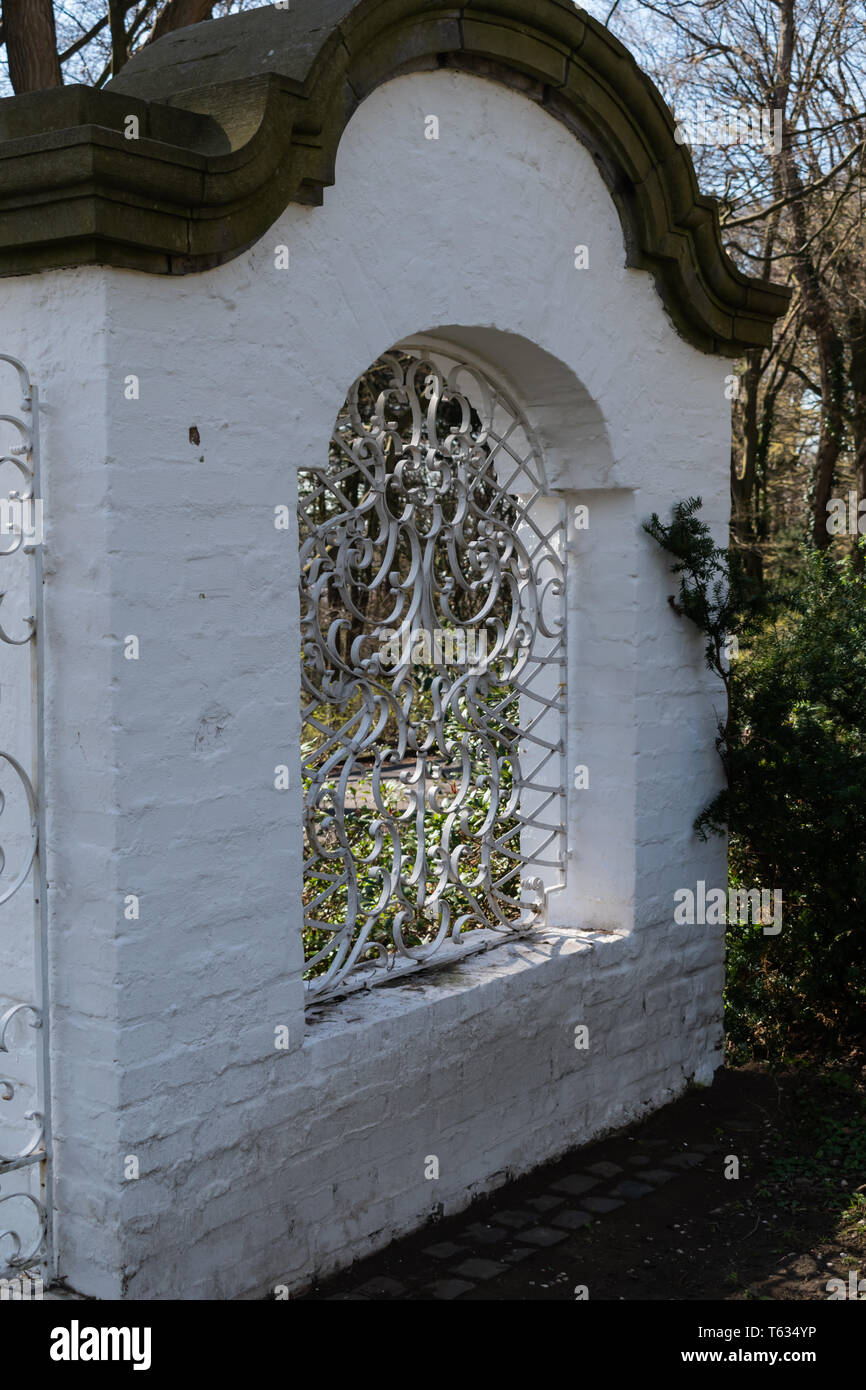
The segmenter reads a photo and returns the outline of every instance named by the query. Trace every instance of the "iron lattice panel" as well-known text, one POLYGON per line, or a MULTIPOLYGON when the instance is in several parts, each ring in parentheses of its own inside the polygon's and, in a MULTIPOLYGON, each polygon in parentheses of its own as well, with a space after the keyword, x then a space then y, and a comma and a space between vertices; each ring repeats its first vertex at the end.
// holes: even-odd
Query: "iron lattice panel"
POLYGON ((336 422, 326 468, 304 470, 299 477, 306 954, 308 995, 317 998, 427 962, 447 940, 466 949, 489 943, 490 935, 527 930, 543 918, 546 895, 563 880, 563 710, 565 643, 564 505, 548 498, 540 454, 516 405, 479 369, 436 351, 399 350, 382 357, 356 381, 336 422))

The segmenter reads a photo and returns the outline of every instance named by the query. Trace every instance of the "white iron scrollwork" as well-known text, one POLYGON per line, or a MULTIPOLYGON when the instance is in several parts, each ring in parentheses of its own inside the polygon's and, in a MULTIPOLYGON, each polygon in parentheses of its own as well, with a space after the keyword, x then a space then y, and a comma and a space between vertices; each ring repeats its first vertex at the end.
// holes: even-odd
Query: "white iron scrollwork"
POLYGON ((426 963, 444 943, 468 950, 542 922, 547 893, 562 883, 564 851, 563 768, 565 589, 564 504, 548 495, 540 453, 519 410, 486 373, 438 348, 396 350, 377 361, 353 386, 333 433, 327 466, 304 469, 299 476, 301 583, 306 985, 310 998, 321 998, 426 963))
MULTIPOLYGON (((22 984, 16 980, 10 997, 0 979, 0 1231, 0 1276, 35 1268, 49 1272, 51 1263, 50 1179, 50 1103, 47 1013, 46 904, 41 796, 43 769, 41 611, 42 590, 41 535, 27 525, 29 517, 42 516, 39 492, 38 396, 25 367, 17 359, 0 354, 0 362, 11 366, 17 375, 22 399, 19 414, 0 414, 0 430, 10 426, 16 443, 0 454, 0 470, 12 468, 14 486, 0 492, 0 565, 5 565, 6 583, 0 584, 0 607, 9 596, 9 584, 14 582, 17 607, 25 602, 27 572, 9 570, 10 564, 25 565, 29 572, 29 608, 10 620, 4 607, 0 627, 0 648, 30 648, 20 656, 28 668, 4 669, 3 681, 19 679, 13 687, 20 696, 29 682, 32 727, 14 730, 25 746, 16 753, 0 748, 0 817, 11 816, 7 856, 5 821, 0 828, 0 906, 16 912, 14 928, 30 915, 19 913, 20 891, 29 880, 32 884, 33 922, 32 941, 15 938, 15 954, 23 961, 33 960, 34 996, 26 1000, 17 996, 22 984), (17 1113, 19 1096, 35 1098, 33 1107, 17 1113)), ((9 942, 4 918, 4 945, 9 942)))

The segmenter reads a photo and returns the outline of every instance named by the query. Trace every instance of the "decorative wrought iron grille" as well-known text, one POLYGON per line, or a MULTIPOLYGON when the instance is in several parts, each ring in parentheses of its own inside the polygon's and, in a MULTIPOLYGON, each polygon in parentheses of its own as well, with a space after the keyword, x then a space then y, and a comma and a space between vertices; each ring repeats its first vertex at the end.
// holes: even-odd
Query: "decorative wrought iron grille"
POLYGON ((430 961, 488 945, 542 921, 547 893, 562 885, 564 857, 564 503, 548 496, 540 452, 517 406, 480 370, 437 349, 395 349, 356 380, 337 419, 326 466, 302 470, 298 481, 301 584, 306 986, 311 999, 374 983, 430 961))
POLYGON ((0 469, 14 484, 0 500, 0 642, 12 650, 4 664, 2 716, 16 718, 10 737, 19 739, 22 747, 0 751, 0 815, 4 816, 3 843, 0 847, 0 908, 3 914, 3 932, 0 942, 0 1275, 22 1278, 24 1271, 50 1273, 52 1260, 49 1194, 50 1128, 44 821, 40 801, 43 778, 41 497, 39 484, 38 393, 22 363, 2 354, 0 360, 15 369, 23 398, 18 414, 0 414, 3 443, 0 447, 0 469), (13 667, 16 659, 28 664, 16 682, 13 667), (30 904, 20 890, 30 882, 30 904))

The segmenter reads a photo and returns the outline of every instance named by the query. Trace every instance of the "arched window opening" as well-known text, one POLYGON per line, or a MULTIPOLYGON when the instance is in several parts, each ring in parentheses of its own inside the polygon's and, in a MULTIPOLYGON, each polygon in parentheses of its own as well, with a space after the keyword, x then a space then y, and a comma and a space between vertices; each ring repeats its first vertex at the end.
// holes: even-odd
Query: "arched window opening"
POLYGON ((299 473, 302 654, 302 761, 304 796, 304 936, 307 990, 314 998, 371 983, 460 949, 478 948, 541 923, 547 894, 563 882, 565 802, 563 769, 565 650, 564 501, 548 497, 541 456, 520 410, 485 372, 436 348, 398 349, 383 356, 354 383, 336 422, 326 464, 299 473))

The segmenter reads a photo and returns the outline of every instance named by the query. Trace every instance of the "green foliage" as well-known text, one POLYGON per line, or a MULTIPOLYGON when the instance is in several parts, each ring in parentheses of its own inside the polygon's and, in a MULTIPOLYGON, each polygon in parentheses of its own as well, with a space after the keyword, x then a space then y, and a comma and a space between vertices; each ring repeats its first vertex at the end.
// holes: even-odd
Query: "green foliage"
POLYGON ((678 599, 668 599, 676 612, 694 622, 707 637, 706 653, 708 666, 725 680, 727 672, 721 656, 724 640, 734 621, 732 567, 733 561, 727 552, 716 546, 705 523, 698 516, 703 500, 696 496, 673 507, 671 524, 665 526, 654 512, 644 528, 673 559, 672 572, 681 576, 678 599))
POLYGON ((821 1209, 843 1214, 846 1222, 860 1220, 863 1213, 862 1194, 856 1190, 866 1168, 866 1087, 848 1071, 828 1069, 818 1074, 811 1070, 798 1081, 790 1098, 790 1115, 780 1126, 774 1151, 756 1194, 772 1203, 776 1211, 799 1212, 821 1209))
POLYGON ((849 557, 805 551, 797 578, 771 591, 755 592, 728 553, 716 547, 699 516, 700 498, 675 507, 671 527, 664 527, 655 515, 645 528, 676 560, 674 571, 683 575, 677 609, 707 635, 708 664, 726 681, 730 712, 717 740, 729 784, 695 821, 698 835, 729 832, 731 886, 777 888, 783 891, 783 926, 779 936, 764 936, 760 928, 729 928, 726 1014, 729 1048, 735 1060, 756 1056, 776 1059, 802 1046, 846 1047, 862 1037, 866 999, 866 578, 849 557), (730 627, 738 629, 739 655, 727 673, 715 661, 730 627))

